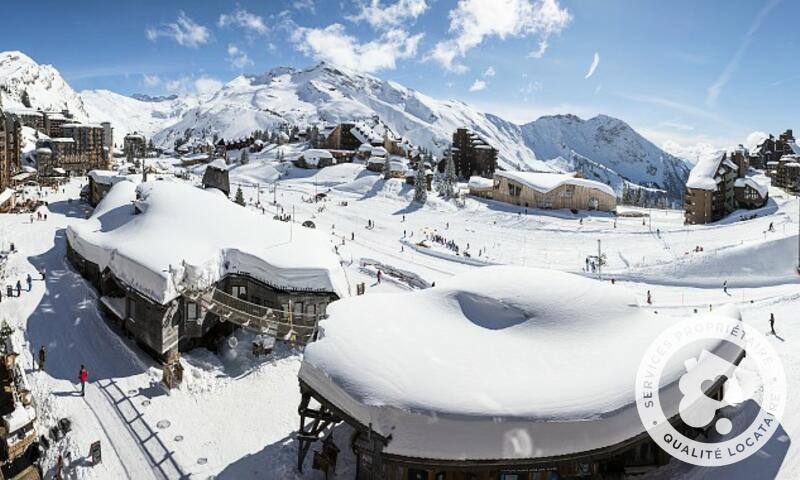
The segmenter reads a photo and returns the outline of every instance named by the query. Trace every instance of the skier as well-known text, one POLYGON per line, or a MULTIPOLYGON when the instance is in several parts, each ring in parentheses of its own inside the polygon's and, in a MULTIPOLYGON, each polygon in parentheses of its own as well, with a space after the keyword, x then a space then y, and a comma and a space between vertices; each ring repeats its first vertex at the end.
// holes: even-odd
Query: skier
POLYGON ((775 323, 774 313, 772 313, 771 312, 769 321, 772 335, 776 335, 776 333, 774 329, 774 321, 775 323))
POLYGON ((41 271, 40 270, 41 279, 43 282, 46 278, 46 267, 43 267, 41 271))
POLYGON ((46 351, 44 345, 42 345, 38 353, 39 367, 39 371, 43 371, 45 367, 46 355, 46 351))
POLYGON ((26 279, 27 284, 29 293, 32 289, 32 279, 30 275, 31 274, 27 274, 26 279))
POLYGON ((647 293, 647 303, 648 305, 652 304, 652 299, 650 290, 648 290, 647 293))
POLYGON ((381 282, 382 276, 382 272, 379 270, 378 269, 377 276, 377 283, 380 284, 381 282))
POLYGON ((79 371, 79 380, 81 384, 81 397, 85 396, 85 384, 88 380, 88 372, 83 364, 81 367, 79 371))
POLYGON ((724 293, 728 294, 727 289, 727 285, 728 283, 726 279, 723 284, 723 289, 724 293))
POLYGON ((768 229, 768 231, 772 232, 774 231, 774 227, 773 222, 770 222, 768 229))
POLYGON ((19 297, 21 294, 21 282, 18 280, 17 279, 16 286, 17 296, 19 297))
POLYGON ((354 232, 351 232, 351 241, 354 241, 354 232))

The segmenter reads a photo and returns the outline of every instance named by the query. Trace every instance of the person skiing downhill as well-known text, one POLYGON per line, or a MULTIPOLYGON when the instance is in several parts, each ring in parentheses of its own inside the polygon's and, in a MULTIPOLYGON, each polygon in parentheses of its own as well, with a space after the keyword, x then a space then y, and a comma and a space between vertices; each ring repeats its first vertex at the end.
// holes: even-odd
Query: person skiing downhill
POLYGON ((648 289, 647 294, 647 301, 648 305, 652 304, 652 300, 651 293, 648 289))
POLYGON ((88 380, 88 372, 83 364, 81 367, 79 371, 79 380, 81 384, 81 397, 85 396, 85 385, 88 380))
POLYGON ((774 328, 774 324, 775 320, 774 313, 772 313, 771 312, 769 321, 770 325, 771 333, 772 335, 776 335, 775 329, 774 328))
POLYGON ((381 282, 382 276, 382 272, 379 270, 378 269, 377 276, 377 283, 380 284, 381 282))

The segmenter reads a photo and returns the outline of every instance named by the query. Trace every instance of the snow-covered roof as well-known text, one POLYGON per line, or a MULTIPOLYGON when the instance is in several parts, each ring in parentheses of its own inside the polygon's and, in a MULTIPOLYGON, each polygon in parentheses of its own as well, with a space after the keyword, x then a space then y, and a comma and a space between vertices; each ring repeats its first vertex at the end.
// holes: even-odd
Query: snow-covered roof
POLYGON ((543 193, 547 193, 563 185, 574 185, 598 190, 615 197, 615 191, 609 186, 603 183, 592 180, 580 178, 576 178, 574 173, 563 174, 553 173, 519 172, 517 171, 497 171, 494 175, 514 180, 539 192, 543 193))
POLYGON ((136 133, 129 133, 123 138, 132 140, 136 139, 141 140, 145 140, 145 138, 142 134, 136 133))
POLYGON ((245 273, 277 288, 326 291, 345 297, 348 291, 347 280, 326 236, 316 231, 295 227, 290 241, 290 224, 270 219, 232 202, 223 195, 182 183, 165 180, 147 182, 137 186, 130 182, 116 183, 88 219, 68 227, 67 234, 70 244, 81 256, 98 265, 102 271, 107 267, 123 282, 163 305, 176 297, 187 288, 206 289, 229 273, 245 273), (142 213, 134 214, 133 200, 137 198, 136 206, 142 213))
POLYGON ((493 181, 494 180, 478 176, 473 176, 469 178, 468 187, 471 189, 489 189, 493 188, 493 181))
POLYGON ((691 171, 686 184, 687 188, 706 190, 716 190, 717 186, 716 176, 721 164, 726 156, 724 151, 705 152, 700 156, 697 163, 691 171))
POLYGON ((61 143, 74 143, 75 141, 73 138, 69 137, 58 137, 56 138, 52 138, 51 140, 52 142, 61 143))
POLYGON ((753 179, 748 177, 746 178, 737 178, 733 186, 742 188, 743 187, 748 186, 757 191, 762 198, 767 196, 768 191, 768 187, 757 182, 753 179))
MULTIPOLYGON (((510 266, 483 267, 452 278, 434 288, 407 293, 373 294, 336 301, 327 308, 328 318, 320 323, 320 339, 307 347, 298 377, 311 388, 360 423, 387 437, 392 436, 384 452, 403 456, 449 460, 478 459, 540 458, 564 455, 618 444, 644 432, 636 410, 634 386, 638 367, 649 344, 678 318, 654 314, 650 309, 639 307, 633 293, 625 288, 563 272, 510 266), (534 443, 526 449, 514 448, 515 438, 534 443)), ((677 413, 678 379, 687 371, 680 360, 665 366, 661 396, 668 418, 677 413)), ((732 359, 731 343, 712 341, 695 347, 732 359)), ((721 308, 692 318, 742 318, 734 306, 721 308)))
POLYGON ((88 173, 88 176, 96 183, 106 185, 111 185, 120 181, 131 180, 117 171, 109 170, 93 170, 88 173))
POLYGON ((308 149, 301 154, 307 159, 310 157, 314 157, 320 159, 332 159, 333 155, 328 150, 322 149, 308 149))
POLYGON ((227 171, 228 170, 228 166, 223 159, 219 158, 207 164, 207 168, 211 168, 223 171, 227 171))

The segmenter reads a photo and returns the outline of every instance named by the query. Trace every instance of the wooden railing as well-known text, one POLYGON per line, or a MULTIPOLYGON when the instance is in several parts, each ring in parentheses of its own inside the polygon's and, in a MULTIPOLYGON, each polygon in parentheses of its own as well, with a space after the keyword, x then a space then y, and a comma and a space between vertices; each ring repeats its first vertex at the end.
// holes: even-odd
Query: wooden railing
POLYGON ((293 313, 290 309, 286 311, 252 303, 229 294, 221 289, 213 288, 203 292, 185 292, 185 296, 195 302, 204 309, 216 315, 223 321, 228 321, 248 330, 267 335, 304 344, 309 343, 315 339, 319 320, 325 315, 293 313))

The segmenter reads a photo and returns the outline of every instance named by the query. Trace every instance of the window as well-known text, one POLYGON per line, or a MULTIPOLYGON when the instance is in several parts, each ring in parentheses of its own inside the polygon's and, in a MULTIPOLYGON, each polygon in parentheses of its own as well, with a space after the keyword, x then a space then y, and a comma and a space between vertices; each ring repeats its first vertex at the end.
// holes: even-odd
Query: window
POLYGON ((316 315, 316 305, 314 304, 307 304, 305 313, 310 317, 312 317, 316 315))
POLYGON ((429 480, 428 471, 413 469, 409 469, 408 472, 408 477, 407 475, 408 480, 429 480))
POLYGON ((303 302, 297 302, 293 304, 293 312, 292 312, 294 316, 299 317, 302 315, 303 311, 303 306, 304 306, 303 302))
POLYGON ((128 309, 127 307, 128 315, 128 319, 132 321, 134 321, 136 317, 136 301, 130 298, 128 300, 128 309))
POLYGON ((499 480, 523 480, 524 477, 519 473, 507 473, 501 472, 499 475, 499 480))
POLYGON ((247 294, 247 290, 246 286, 241 286, 236 285, 232 286, 232 296, 237 297, 235 298, 245 299, 247 294))
POLYGON ((193 302, 189 302, 185 304, 186 312, 186 317, 187 321, 197 322, 199 316, 198 305, 193 302))

